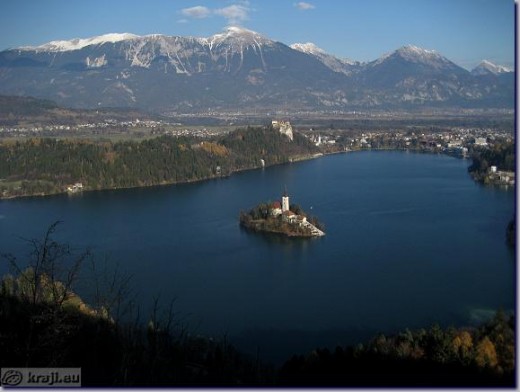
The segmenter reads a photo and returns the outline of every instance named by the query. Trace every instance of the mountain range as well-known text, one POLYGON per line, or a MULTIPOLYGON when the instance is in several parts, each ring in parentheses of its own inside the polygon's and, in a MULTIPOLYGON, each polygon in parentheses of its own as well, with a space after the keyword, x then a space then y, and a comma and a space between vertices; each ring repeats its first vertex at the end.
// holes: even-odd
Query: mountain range
POLYGON ((157 35, 108 34, 92 38, 50 42, 40 46, 10 49, 0 52, 0 94, 46 98, 65 106, 86 108, 105 107, 133 107, 165 113, 247 110, 323 110, 394 109, 430 107, 514 108, 514 71, 485 61, 471 71, 462 68, 437 52, 407 45, 368 63, 337 58, 311 43, 287 45, 241 27, 228 27, 223 32, 204 38, 157 35))

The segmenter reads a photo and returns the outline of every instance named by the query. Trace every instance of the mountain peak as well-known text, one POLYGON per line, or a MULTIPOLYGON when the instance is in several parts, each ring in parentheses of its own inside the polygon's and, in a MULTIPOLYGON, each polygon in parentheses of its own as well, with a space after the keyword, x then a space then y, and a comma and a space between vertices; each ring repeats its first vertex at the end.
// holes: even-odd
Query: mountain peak
POLYGON ((412 63, 426 65, 438 69, 442 69, 447 66, 450 67, 458 67, 446 58, 434 50, 424 49, 414 45, 406 45, 390 53, 384 55, 372 63, 373 66, 378 65, 392 59, 400 59, 412 63))
POLYGON ((396 52, 401 53, 411 54, 418 55, 438 55, 438 53, 434 50, 430 50, 419 47, 414 45, 409 44, 399 48, 396 52))
POLYGON ((209 46, 215 46, 224 43, 236 43, 243 47, 269 44, 273 43, 273 41, 258 33, 240 26, 227 26, 223 32, 219 33, 207 38, 201 39, 211 45, 209 46))
MULTIPOLYGON (((216 34, 204 37, 159 35, 107 34, 95 37, 51 42, 29 50, 13 49, 0 52, 0 94, 12 95, 20 92, 54 100, 65 106, 93 108, 103 106, 138 107, 171 113, 204 112, 208 110, 248 110, 252 108, 271 111, 285 105, 290 110, 337 110, 372 107, 384 109, 420 105, 452 105, 464 107, 512 107, 514 100, 513 74, 501 74, 497 77, 474 76, 435 51, 423 49, 413 45, 404 46, 377 60, 369 63, 350 62, 329 54, 311 42, 288 46, 243 27, 231 26, 216 34)), ((484 61, 481 67, 502 70, 488 61, 484 61)))
POLYGON ((345 73, 345 75, 349 75, 353 72, 353 67, 357 67, 361 63, 352 61, 348 59, 341 59, 329 54, 324 50, 320 48, 312 42, 308 42, 306 43, 295 43, 289 46, 293 49, 312 56, 316 58, 325 65, 329 68, 335 72, 345 73))
POLYGON ((309 42, 305 43, 295 43, 290 45, 291 48, 299 51, 304 53, 313 54, 323 54, 326 52, 313 43, 309 42))
POLYGON ((52 41, 39 46, 28 46, 22 47, 19 49, 26 50, 43 51, 60 52, 78 50, 88 46, 106 43, 111 43, 138 38, 140 36, 129 33, 110 33, 102 35, 83 39, 81 38, 77 38, 70 40, 62 40, 52 41))
POLYGON ((405 45, 396 50, 393 54, 395 54, 409 61, 416 62, 431 63, 432 61, 436 61, 444 59, 437 51, 425 49, 414 45, 405 45))
POLYGON ((470 72, 474 75, 480 76, 481 75, 493 74, 495 75, 503 73, 513 72, 510 68, 498 65, 495 64, 487 60, 483 60, 470 72))

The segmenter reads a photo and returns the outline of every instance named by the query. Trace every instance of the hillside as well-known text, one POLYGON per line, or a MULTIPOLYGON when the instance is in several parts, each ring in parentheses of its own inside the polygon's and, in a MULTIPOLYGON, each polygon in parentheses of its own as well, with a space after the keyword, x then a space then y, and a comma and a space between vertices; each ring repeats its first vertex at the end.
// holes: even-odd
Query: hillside
POLYGON ((236 171, 260 167, 262 158, 266 166, 289 162, 294 159, 308 158, 318 153, 318 149, 303 136, 295 134, 293 142, 272 127, 258 128, 238 129, 223 137, 218 137, 212 140, 202 140, 194 138, 163 136, 138 142, 134 141, 113 142, 107 141, 32 139, 22 142, 5 141, 0 143, 0 196, 5 197, 51 194, 65 192, 68 185, 81 181, 84 190, 112 189, 188 182, 220 177, 229 175, 236 171))

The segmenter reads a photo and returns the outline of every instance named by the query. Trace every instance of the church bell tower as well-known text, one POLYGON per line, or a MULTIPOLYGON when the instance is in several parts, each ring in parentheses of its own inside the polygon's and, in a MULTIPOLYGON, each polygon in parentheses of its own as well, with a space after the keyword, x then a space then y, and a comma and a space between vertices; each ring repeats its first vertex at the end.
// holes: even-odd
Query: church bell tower
POLYGON ((287 189, 285 189, 285 190, 282 197, 282 213, 286 211, 289 211, 289 197, 287 193, 287 189))

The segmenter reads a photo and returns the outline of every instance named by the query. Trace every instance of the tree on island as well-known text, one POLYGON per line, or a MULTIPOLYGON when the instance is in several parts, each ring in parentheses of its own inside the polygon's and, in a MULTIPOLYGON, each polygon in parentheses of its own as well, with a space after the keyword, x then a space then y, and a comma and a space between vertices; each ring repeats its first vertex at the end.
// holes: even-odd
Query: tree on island
POLYGON ((289 208, 289 210, 293 212, 297 215, 307 216, 303 210, 300 205, 296 204, 291 204, 289 208))

